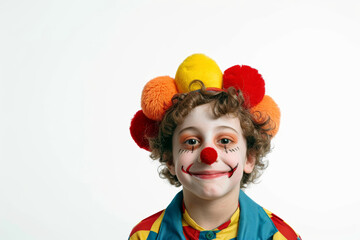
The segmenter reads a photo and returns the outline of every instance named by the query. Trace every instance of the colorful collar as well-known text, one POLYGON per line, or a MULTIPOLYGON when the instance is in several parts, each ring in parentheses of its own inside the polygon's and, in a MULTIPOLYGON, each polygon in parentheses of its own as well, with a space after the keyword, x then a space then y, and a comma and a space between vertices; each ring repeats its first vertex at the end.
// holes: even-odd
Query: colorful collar
MULTIPOLYGON (((273 223, 264 210, 264 209, 252 200, 241 190, 239 196, 240 210, 239 229, 238 227, 237 239, 268 239, 275 234, 277 230, 273 223)), ((181 190, 175 197, 166 209, 160 228, 157 238, 163 240, 169 239, 173 239, 186 240, 183 234, 182 219, 182 209, 183 193, 181 190)))

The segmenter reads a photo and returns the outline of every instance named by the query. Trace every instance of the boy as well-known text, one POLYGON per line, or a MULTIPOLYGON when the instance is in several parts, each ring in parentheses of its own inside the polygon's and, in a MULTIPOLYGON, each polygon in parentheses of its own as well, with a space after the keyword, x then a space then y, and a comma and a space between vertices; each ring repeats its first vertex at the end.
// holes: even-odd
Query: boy
POLYGON ((264 80, 256 70, 247 66, 235 66, 222 73, 214 61, 202 54, 194 54, 186 59, 180 66, 174 79, 167 77, 156 78, 147 83, 142 93, 142 109, 133 118, 130 129, 133 138, 140 147, 151 151, 151 157, 160 161, 163 167, 161 176, 168 179, 175 186, 183 186, 183 190, 179 192, 167 208, 141 221, 131 232, 129 239, 197 239, 302 239, 287 224, 275 215, 264 209, 247 197, 241 189, 258 178, 265 165, 262 159, 269 152, 271 138, 278 132, 280 113, 276 104, 270 97, 265 95, 264 80))

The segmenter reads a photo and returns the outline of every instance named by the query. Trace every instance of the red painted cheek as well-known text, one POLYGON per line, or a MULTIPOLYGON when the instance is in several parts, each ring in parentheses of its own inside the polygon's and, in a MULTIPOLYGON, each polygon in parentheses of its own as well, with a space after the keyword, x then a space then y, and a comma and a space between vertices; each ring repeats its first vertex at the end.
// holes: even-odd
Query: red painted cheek
POLYGON ((216 150, 210 147, 206 147, 201 151, 200 156, 201 161, 209 165, 213 164, 217 159, 217 154, 216 150))

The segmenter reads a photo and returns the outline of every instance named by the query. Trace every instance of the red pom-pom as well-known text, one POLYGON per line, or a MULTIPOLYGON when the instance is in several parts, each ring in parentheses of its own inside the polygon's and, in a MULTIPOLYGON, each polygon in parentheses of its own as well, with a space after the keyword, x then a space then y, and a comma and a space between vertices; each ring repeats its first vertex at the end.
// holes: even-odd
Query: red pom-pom
POLYGON ((263 99, 265 92, 265 84, 264 80, 257 70, 248 66, 244 65, 242 66, 236 65, 232 67, 225 70, 223 77, 223 88, 226 89, 232 86, 239 90, 241 90, 245 99, 245 103, 248 108, 250 108, 256 105, 263 99))
POLYGON ((132 137, 139 147, 144 149, 148 151, 150 151, 149 142, 147 138, 150 137, 155 137, 158 133, 158 122, 150 119, 145 116, 142 110, 139 110, 134 116, 131 122, 130 128, 130 132, 132 137))
POLYGON ((210 147, 206 147, 201 151, 200 156, 201 161, 209 165, 213 164, 217 159, 217 153, 215 149, 210 147))

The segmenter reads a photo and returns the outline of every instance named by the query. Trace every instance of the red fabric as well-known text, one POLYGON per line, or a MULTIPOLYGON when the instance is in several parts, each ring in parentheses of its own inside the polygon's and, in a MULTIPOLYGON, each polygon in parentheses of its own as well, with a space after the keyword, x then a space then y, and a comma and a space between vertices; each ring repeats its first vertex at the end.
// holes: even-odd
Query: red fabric
POLYGON ((163 210, 143 220, 138 224, 134 227, 130 235, 131 236, 136 232, 142 230, 150 230, 153 224, 162 213, 165 210, 163 210))
POLYGON ((232 86, 239 90, 241 90, 245 99, 246 107, 250 108, 257 105, 261 101, 264 96, 265 92, 265 84, 264 80, 257 70, 248 66, 244 65, 240 66, 241 65, 236 65, 229 68, 224 72, 223 79, 223 88, 226 89, 232 86))
POLYGON ((219 230, 222 230, 226 228, 230 225, 231 221, 231 219, 229 220, 218 227, 219 230))
POLYGON ((189 226, 183 226, 183 232, 186 240, 199 239, 200 233, 201 232, 189 226))
POLYGON ((200 156, 201 161, 209 165, 213 164, 217 159, 217 154, 216 150, 210 147, 206 147, 201 151, 200 156))
POLYGON ((145 150, 150 151, 149 142, 147 138, 148 137, 154 137, 157 135, 158 131, 158 122, 155 121, 150 119, 145 116, 142 110, 139 110, 132 119, 130 127, 130 132, 132 137, 139 147, 145 149, 145 150))
POLYGON ((280 233, 288 240, 296 240, 298 239, 297 235, 293 229, 288 225, 279 217, 272 213, 272 215, 271 219, 280 233))

